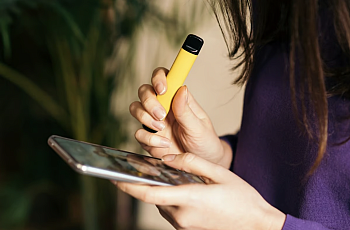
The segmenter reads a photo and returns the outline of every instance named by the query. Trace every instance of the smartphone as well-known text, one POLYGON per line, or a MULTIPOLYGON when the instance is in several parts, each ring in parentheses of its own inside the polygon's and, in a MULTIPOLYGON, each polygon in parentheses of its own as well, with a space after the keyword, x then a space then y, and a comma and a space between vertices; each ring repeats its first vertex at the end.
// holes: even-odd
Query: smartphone
POLYGON ((194 183, 204 183, 200 177, 172 168, 164 164, 160 159, 152 157, 120 150, 67 138, 54 135, 48 139, 48 143, 51 148, 77 172, 83 174, 112 180, 136 183, 145 184, 167 186, 194 183))

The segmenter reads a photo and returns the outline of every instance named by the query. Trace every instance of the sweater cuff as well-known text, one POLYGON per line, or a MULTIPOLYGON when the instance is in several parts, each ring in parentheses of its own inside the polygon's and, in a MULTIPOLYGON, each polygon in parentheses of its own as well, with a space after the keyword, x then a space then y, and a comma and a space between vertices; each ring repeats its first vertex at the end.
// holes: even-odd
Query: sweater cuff
POLYGON ((299 219, 287 214, 287 216, 283 227, 282 230, 329 230, 329 229, 318 223, 311 221, 300 219, 299 219))

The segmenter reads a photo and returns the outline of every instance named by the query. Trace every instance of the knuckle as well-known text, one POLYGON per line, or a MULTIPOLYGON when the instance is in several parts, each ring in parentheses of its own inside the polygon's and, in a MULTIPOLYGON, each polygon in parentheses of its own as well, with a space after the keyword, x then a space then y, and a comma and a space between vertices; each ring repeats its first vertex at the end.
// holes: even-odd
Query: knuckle
POLYGON ((143 104, 145 108, 149 107, 149 104, 150 106, 152 99, 151 101, 151 97, 149 97, 145 98, 145 100, 143 102, 143 104))
POLYGON ((143 110, 144 111, 140 111, 139 115, 139 119, 143 124, 146 119, 148 114, 147 112, 143 110))
POLYGON ((157 85, 158 82, 163 82, 163 84, 166 84, 166 77, 169 71, 169 70, 163 67, 158 67, 160 68, 155 69, 152 75, 151 82, 153 86, 157 85))
POLYGON ((190 173, 190 171, 187 166, 189 164, 195 159, 196 155, 189 153, 184 153, 183 157, 182 158, 182 162, 181 167, 180 169, 182 170, 190 173))
POLYGON ((183 157, 183 161, 186 163, 191 163, 195 158, 197 156, 191 153, 187 153, 189 152, 185 153, 183 157))
POLYGON ((148 145, 151 146, 152 146, 153 135, 152 134, 148 134, 148 145))
POLYGON ((138 95, 140 96, 141 95, 148 89, 150 85, 146 84, 144 84, 140 86, 138 90, 138 95))
POLYGON ((144 193, 141 198, 142 201, 148 203, 152 203, 154 195, 152 195, 154 194, 150 192, 148 188, 144 193))
POLYGON ((136 131, 134 135, 135 139, 138 141, 140 141, 142 136, 142 135, 141 131, 142 133, 141 129, 140 129, 136 131))
POLYGON ((133 113, 136 109, 139 103, 138 101, 135 101, 131 103, 129 107, 129 111, 132 115, 133 113))
POLYGON ((143 133, 144 131, 145 130, 141 129, 137 131, 134 136, 135 136, 135 138, 138 142, 142 148, 143 149, 152 155, 151 153, 152 147, 153 146, 150 146, 146 143, 144 139, 146 138, 142 135, 142 131, 143 133))
POLYGON ((152 78, 153 78, 159 74, 159 73, 164 72, 164 69, 166 68, 162 67, 158 67, 155 69, 154 70, 152 73, 152 78))

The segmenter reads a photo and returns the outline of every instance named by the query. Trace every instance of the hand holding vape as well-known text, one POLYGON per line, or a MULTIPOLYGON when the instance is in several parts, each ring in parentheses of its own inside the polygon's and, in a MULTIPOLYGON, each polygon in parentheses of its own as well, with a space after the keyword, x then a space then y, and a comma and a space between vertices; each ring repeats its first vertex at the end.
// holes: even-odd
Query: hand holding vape
MULTIPOLYGON (((196 59, 204 43, 203 39, 193 34, 189 34, 186 39, 181 48, 166 78, 167 82, 167 91, 162 95, 157 95, 158 100, 165 109, 167 115, 171 108, 171 104, 174 97, 178 89, 182 86, 196 59)), ((144 125, 143 126, 147 131, 155 133, 158 132, 151 129, 144 125)))

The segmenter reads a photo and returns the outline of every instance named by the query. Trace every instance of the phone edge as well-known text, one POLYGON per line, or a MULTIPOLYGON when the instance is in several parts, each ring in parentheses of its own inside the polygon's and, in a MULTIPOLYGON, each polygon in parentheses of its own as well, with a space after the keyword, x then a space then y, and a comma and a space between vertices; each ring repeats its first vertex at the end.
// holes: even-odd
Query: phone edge
MULTIPOLYGON (((86 165, 84 165, 76 161, 73 157, 66 153, 66 151, 60 147, 58 143, 53 138, 61 138, 81 142, 88 144, 91 144, 96 146, 102 146, 96 144, 76 140, 55 135, 51 135, 48 139, 48 144, 73 170, 83 175, 88 175, 97 177, 105 179, 120 181, 134 183, 139 184, 143 184, 163 186, 176 186, 174 185, 156 181, 129 175, 116 172, 109 171, 86 165)), ((114 148, 109 148, 112 149, 114 148)), ((122 150, 117 150, 120 151, 122 150)), ((123 151, 126 152, 128 151, 123 151)))

